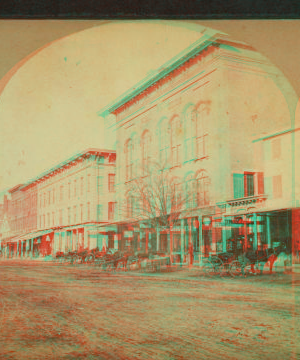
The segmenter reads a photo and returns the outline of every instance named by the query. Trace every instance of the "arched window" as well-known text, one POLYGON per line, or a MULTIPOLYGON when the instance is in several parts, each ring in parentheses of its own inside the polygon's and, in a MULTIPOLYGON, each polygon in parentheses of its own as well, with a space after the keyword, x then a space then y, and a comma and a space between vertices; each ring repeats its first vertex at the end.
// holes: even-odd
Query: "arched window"
POLYGON ((133 177, 133 144, 131 139, 128 139, 125 145, 125 150, 126 174, 126 181, 128 181, 132 179, 133 177))
POLYGON ((197 202, 199 207, 207 205, 209 205, 210 201, 210 195, 209 190, 210 184, 210 180, 206 173, 205 172, 201 172, 197 178, 197 192, 196 190, 197 196, 197 202))
POLYGON ((172 119, 171 124, 171 158, 172 166, 176 166, 180 164, 180 154, 181 136, 181 132, 182 132, 180 120, 178 116, 176 116, 172 119))
POLYGON ((148 172, 150 155, 150 144, 151 140, 149 131, 145 131, 142 136, 141 140, 142 154, 142 163, 143 175, 144 175, 148 172))
POLYGON ((192 122, 192 126, 194 134, 194 149, 195 153, 194 153, 196 158, 202 158, 206 156, 207 156, 207 125, 208 117, 207 119, 208 110, 207 105, 203 104, 201 104, 197 109, 195 108, 192 112, 192 117, 191 115, 192 122))

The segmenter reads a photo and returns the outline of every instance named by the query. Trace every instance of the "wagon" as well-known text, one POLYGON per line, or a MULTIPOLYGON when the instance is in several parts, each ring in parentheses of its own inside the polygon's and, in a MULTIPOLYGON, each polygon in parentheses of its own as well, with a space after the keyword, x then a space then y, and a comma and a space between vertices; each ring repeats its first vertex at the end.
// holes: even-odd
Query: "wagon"
POLYGON ((241 264, 236 259, 236 255, 231 252, 224 252, 217 254, 211 255, 209 258, 205 259, 203 264, 202 269, 205 275, 209 276, 218 275, 223 276, 227 275, 236 276, 241 274, 241 264))

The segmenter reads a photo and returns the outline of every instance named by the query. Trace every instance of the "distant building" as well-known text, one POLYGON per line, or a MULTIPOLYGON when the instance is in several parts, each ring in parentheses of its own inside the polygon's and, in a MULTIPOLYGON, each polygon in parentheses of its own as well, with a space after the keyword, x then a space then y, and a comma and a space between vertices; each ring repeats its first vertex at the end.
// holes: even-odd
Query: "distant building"
MULTIPOLYGON (((241 240, 243 249, 254 249, 274 246, 291 236, 291 213, 286 211, 280 219, 277 215, 278 209, 291 209, 294 205, 291 184, 290 152, 286 158, 279 161, 275 171, 271 170, 273 160, 264 158, 268 142, 256 141, 271 133, 293 128, 293 116, 297 102, 297 97, 282 75, 275 67, 248 45, 222 38, 205 38, 160 68, 158 72, 142 81, 99 113, 105 120, 107 125, 115 127, 117 139, 117 172, 118 222, 115 227, 121 248, 128 244, 136 250, 143 249, 148 252, 149 235, 154 249, 165 250, 172 254, 174 262, 183 262, 187 259, 188 249, 192 244, 195 261, 212 253, 230 250, 234 241, 241 240), (183 214, 178 227, 171 234, 159 229, 147 229, 146 223, 139 227, 131 219, 124 203, 131 210, 135 194, 130 191, 132 181, 140 175, 137 169, 152 161, 163 163, 180 179, 181 191, 191 193, 193 210, 186 218, 183 214), (291 191, 284 194, 282 185, 286 185, 291 191), (273 196, 269 190, 269 184, 273 184, 273 196), (278 222, 277 231, 273 221, 273 217, 278 222)), ((274 140, 272 157, 282 150, 291 151, 289 140, 281 145, 274 140)))
POLYGON ((11 230, 2 239, 2 247, 5 251, 7 257, 15 256, 19 257, 52 255, 57 251, 64 251, 107 246, 109 236, 105 233, 99 234, 98 225, 114 220, 115 212, 115 190, 114 186, 116 153, 112 150, 89 149, 70 158, 25 184, 19 185, 9 190, 11 200, 7 215, 11 230))

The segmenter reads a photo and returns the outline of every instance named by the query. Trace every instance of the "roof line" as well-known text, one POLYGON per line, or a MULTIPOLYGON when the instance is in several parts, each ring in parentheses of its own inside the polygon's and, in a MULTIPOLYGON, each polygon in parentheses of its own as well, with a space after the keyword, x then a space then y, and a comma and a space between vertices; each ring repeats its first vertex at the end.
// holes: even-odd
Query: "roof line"
POLYGON ((229 47, 238 47, 254 51, 254 48, 246 44, 236 41, 225 40, 216 36, 220 35, 218 34, 208 36, 203 33, 203 36, 188 47, 175 56, 170 60, 162 65, 156 72, 153 72, 143 79, 120 96, 115 100, 97 112, 98 117, 99 116, 105 117, 119 108, 135 97, 155 83, 162 79, 191 58, 212 45, 226 45, 229 47))
POLYGON ((100 149, 93 148, 89 148, 85 150, 70 157, 66 160, 63 161, 51 168, 42 173, 36 177, 30 180, 24 184, 20 187, 20 191, 24 189, 38 180, 41 179, 47 175, 51 174, 51 173, 60 168, 61 168, 66 165, 86 154, 95 152, 100 153, 116 153, 116 150, 100 149))

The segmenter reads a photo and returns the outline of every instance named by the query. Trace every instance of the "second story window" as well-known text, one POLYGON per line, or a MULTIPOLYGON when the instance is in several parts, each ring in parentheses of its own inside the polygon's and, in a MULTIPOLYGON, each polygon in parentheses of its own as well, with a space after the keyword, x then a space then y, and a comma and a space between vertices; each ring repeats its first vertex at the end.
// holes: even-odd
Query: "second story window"
POLYGON ((108 205, 108 220, 112 221, 113 220, 114 220, 115 207, 115 203, 113 202, 109 202, 108 205))
POLYGON ((68 224, 71 224, 71 209, 69 206, 68 211, 68 224))
POLYGON ((256 172, 258 173, 250 172, 244 172, 246 173, 234 174, 233 175, 233 187, 234 197, 235 199, 253 196, 256 195, 260 195, 264 193, 264 176, 262 172, 256 172))
POLYGON ((83 220, 83 204, 81 204, 80 207, 80 221, 82 224, 83 220))
POLYGON ((115 174, 109 174, 108 177, 108 188, 109 192, 114 192, 115 190, 115 174))
POLYGON ((70 200, 71 196, 71 184, 69 181, 68 186, 68 197, 70 200))
POLYGON ((196 157, 199 158, 205 157, 207 154, 207 134, 206 127, 207 125, 206 116, 208 112, 207 106, 203 104, 199 108, 194 110, 192 113, 192 121, 194 126, 192 128, 194 129, 195 137, 194 145, 195 153, 196 157))
POLYGON ((244 175, 244 197, 254 196, 254 173, 246 172, 244 175))
POLYGON ((77 221, 77 207, 76 204, 73 208, 74 223, 75 225, 77 221))
POLYGON ((83 195, 84 185, 84 179, 85 178, 81 177, 80 188, 81 197, 83 195))
POLYGON ((74 183, 74 197, 76 197, 77 193, 77 182, 75 178, 74 183))

